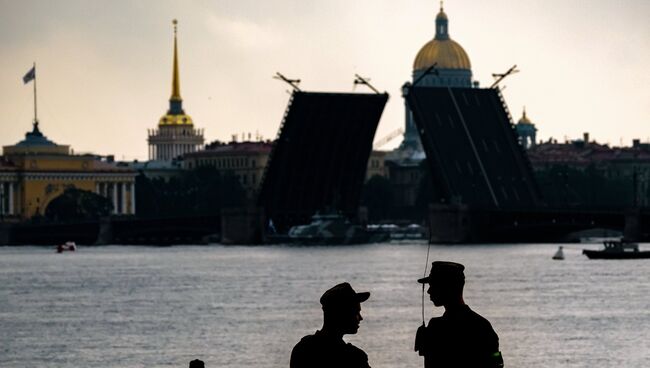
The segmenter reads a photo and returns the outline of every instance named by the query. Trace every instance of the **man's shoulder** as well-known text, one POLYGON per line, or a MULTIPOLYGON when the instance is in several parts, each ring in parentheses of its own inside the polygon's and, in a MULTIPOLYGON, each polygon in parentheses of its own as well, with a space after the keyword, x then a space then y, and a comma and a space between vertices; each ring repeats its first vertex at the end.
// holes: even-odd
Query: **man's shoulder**
POLYGON ((478 313, 471 309, 471 308, 467 307, 467 311, 466 311, 468 318, 472 320, 474 323, 488 327, 488 325, 491 329, 491 324, 488 319, 487 319, 478 313))
POLYGON ((331 339, 317 334, 304 336, 294 347, 292 352, 290 366, 295 368, 304 367, 333 367, 337 366, 354 367, 368 367, 368 358, 366 353, 361 349, 349 343, 346 343, 342 340, 334 341, 331 339))
POLYGON ((318 350, 320 344, 316 343, 317 335, 307 335, 302 338, 293 348, 291 354, 290 363, 290 367, 306 367, 310 365, 310 361, 314 356, 318 350))
POLYGON ((346 350, 347 348, 349 354, 356 356, 364 357, 367 361, 367 354, 362 349, 357 347, 350 343, 346 343, 346 350))
POLYGON ((317 334, 310 334, 312 335, 307 335, 301 338, 301 340, 294 346, 294 350, 299 349, 307 349, 314 346, 319 344, 321 340, 317 334))
POLYGON ((343 349, 345 353, 367 357, 367 354, 361 349, 350 343, 342 343, 342 342, 334 344, 321 336, 317 334, 313 334, 304 336, 296 345, 293 349, 308 349, 316 347, 321 347, 325 344, 334 346, 338 349, 343 349))

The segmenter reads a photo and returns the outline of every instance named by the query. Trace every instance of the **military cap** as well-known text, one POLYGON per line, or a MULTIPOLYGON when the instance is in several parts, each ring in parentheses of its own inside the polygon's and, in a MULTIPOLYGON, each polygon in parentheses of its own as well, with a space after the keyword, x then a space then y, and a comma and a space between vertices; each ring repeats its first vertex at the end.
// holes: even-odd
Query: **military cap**
POLYGON ((335 307, 347 306, 354 303, 360 303, 365 301, 369 298, 370 294, 369 292, 364 292, 356 293, 349 283, 345 282, 334 286, 328 290, 321 296, 320 301, 323 309, 335 307))
POLYGON ((416 280, 420 283, 429 283, 433 280, 438 279, 449 279, 464 280, 464 274, 463 272, 465 267, 461 264, 453 262, 443 261, 436 261, 432 263, 431 270, 429 276, 416 280))
POLYGON ((198 359, 194 359, 196 360, 192 360, 189 364, 189 368, 204 368, 204 362, 198 359))

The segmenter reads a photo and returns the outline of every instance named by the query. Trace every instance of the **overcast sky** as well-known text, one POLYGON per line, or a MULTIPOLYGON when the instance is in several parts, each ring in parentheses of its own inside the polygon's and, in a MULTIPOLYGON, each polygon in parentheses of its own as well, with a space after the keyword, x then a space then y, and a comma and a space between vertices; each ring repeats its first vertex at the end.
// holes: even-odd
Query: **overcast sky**
MULTIPOLYGON (((33 117, 32 85, 23 85, 22 76, 37 62, 38 111, 42 132, 59 144, 69 144, 77 152, 115 154, 118 159, 147 159, 147 130, 155 127, 169 105, 173 40, 172 19, 178 18, 181 89, 185 110, 194 120, 196 128, 204 128, 206 141, 230 139, 232 134, 257 133, 274 139, 288 100, 287 86, 271 78, 276 71, 302 80, 301 88, 311 91, 352 91, 355 72, 370 78, 375 86, 391 95, 376 136, 376 140, 404 125, 400 86, 411 77, 413 61, 420 47, 433 37, 435 16, 440 2, 427 0, 216 0, 172 1, 0 0, 0 112, 0 145, 16 144, 30 128, 33 117)), ((530 119, 537 125, 539 138, 580 138, 585 131, 602 143, 630 145, 633 138, 650 141, 650 1, 646 0, 449 0, 445 2, 451 37, 462 45, 470 57, 475 78, 485 87, 491 85, 493 72, 503 72, 516 63, 521 71, 504 81, 504 96, 516 121, 525 105, 530 119)), ((400 137, 382 148, 392 148, 400 143, 400 137)))

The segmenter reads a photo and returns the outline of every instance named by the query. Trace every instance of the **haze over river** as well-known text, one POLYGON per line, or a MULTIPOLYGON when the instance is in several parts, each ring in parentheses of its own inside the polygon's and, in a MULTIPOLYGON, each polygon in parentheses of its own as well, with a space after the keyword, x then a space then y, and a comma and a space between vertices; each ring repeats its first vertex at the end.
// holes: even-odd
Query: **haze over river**
MULTIPOLYGON (((33 247, 0 247, 0 367, 187 367, 190 360, 200 357, 208 367, 288 367, 291 348, 301 337, 320 328, 323 319, 318 299, 327 288, 347 280, 358 291, 371 291, 371 298, 362 305, 363 320, 358 335, 346 335, 345 339, 368 352, 371 367, 423 367, 422 359, 413 350, 414 334, 421 321, 421 286, 415 282, 424 272, 427 245, 419 243, 326 247, 268 246, 239 247, 213 246, 142 247, 130 246, 79 247, 78 251, 56 254, 53 248, 33 247)), ((477 312, 489 319, 499 336, 506 367, 650 367, 650 260, 598 261, 581 256, 579 247, 598 248, 599 244, 567 245, 565 261, 550 260, 558 245, 530 245, 431 246, 430 260, 452 260, 466 265, 465 301, 477 312)), ((442 313, 426 298, 426 320, 442 313)))

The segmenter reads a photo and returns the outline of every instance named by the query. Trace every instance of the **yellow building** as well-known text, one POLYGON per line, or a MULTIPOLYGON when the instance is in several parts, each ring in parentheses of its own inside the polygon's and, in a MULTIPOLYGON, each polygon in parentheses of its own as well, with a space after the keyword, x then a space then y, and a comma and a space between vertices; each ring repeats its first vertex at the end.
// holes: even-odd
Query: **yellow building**
POLYGON ((109 158, 104 158, 94 155, 72 155, 69 146, 57 144, 47 139, 40 131, 36 120, 31 132, 26 133, 25 139, 15 145, 3 147, 3 155, 0 159, 0 218, 4 220, 10 219, 19 220, 28 219, 35 215, 43 215, 50 201, 63 193, 65 189, 72 187, 97 193, 112 200, 114 215, 135 215, 135 171, 124 167, 120 167, 109 158))

